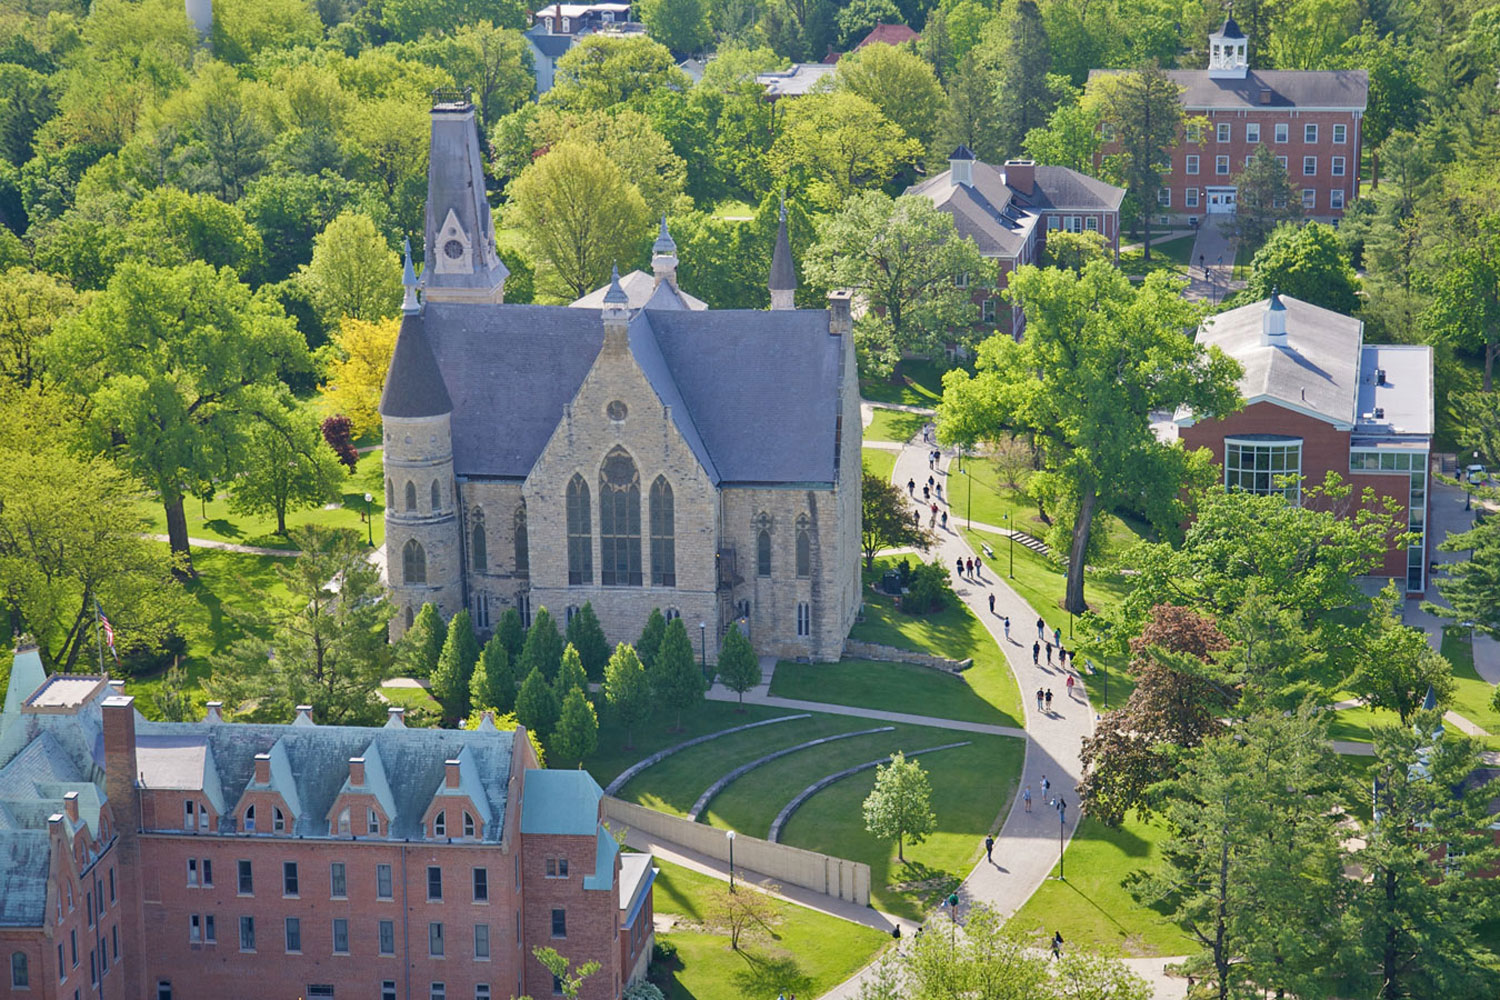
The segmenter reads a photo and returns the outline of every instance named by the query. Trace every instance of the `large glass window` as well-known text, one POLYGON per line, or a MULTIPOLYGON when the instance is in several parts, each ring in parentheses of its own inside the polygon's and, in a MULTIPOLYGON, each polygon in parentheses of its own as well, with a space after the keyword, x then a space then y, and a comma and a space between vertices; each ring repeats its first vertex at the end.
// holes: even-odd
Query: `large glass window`
POLYGON ((673 491, 664 477, 658 476, 652 486, 650 495, 651 561, 653 586, 675 587, 675 532, 673 491))
POLYGON ((605 586, 642 586, 640 502, 640 487, 638 469, 628 453, 616 447, 605 458, 600 475, 601 584, 605 586))
POLYGON ((1263 495, 1282 493, 1295 503, 1300 497, 1300 485, 1296 478, 1300 476, 1301 439, 1273 436, 1251 438, 1225 439, 1225 487, 1263 495), (1282 480, 1287 476, 1295 477, 1289 483, 1282 480))
POLYGON ((476 508, 472 517, 472 524, 470 554, 471 567, 477 572, 487 572, 487 543, 485 529, 485 518, 482 508, 476 508))
POLYGON ((757 535, 757 570, 758 576, 765 577, 771 576, 772 567, 771 550, 771 537, 768 529, 762 528, 757 535))
POLYGON ((589 488, 581 476, 575 474, 569 482, 566 493, 569 581, 569 585, 587 585, 593 583, 592 562, 592 536, 589 488))
POLYGON ((811 546, 810 521, 804 514, 797 519, 795 545, 795 557, 796 573, 799 578, 808 578, 811 574, 811 546))
POLYGON ((405 544, 402 551, 403 561, 403 582, 408 585, 426 583, 425 551, 420 543, 415 539, 409 539, 405 544))
POLYGON ((515 574, 520 575, 529 575, 529 541, 526 509, 524 503, 517 507, 513 517, 514 539, 514 554, 515 574))

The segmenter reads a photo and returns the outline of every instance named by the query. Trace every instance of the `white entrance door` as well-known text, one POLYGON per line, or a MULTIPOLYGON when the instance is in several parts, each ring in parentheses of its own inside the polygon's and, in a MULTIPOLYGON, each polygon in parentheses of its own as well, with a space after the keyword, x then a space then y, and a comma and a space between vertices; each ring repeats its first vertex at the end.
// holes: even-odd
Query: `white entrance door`
POLYGON ((1234 214, 1237 189, 1233 187, 1207 187, 1207 214, 1234 214))

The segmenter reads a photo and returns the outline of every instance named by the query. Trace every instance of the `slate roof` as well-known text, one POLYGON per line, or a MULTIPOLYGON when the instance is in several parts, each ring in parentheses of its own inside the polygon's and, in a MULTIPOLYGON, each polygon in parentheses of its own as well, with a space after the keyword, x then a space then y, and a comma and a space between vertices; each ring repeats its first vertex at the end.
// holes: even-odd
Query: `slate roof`
MULTIPOLYGON (((827 313, 821 309, 784 311, 663 309, 650 302, 630 320, 630 344, 635 357, 715 482, 824 485, 834 482, 840 338, 829 336, 827 313)), ((603 346, 601 314, 584 308, 428 302, 417 318, 451 402, 455 472, 459 476, 524 479, 530 472, 603 346)), ((421 401, 421 388, 392 387, 398 370, 394 359, 385 394, 413 410, 433 409, 421 401)))
POLYGON ((538 23, 523 33, 527 40, 543 55, 553 60, 560 58, 572 47, 576 40, 574 36, 567 34, 553 34, 548 32, 545 25, 538 23))
POLYGON ((525 773, 521 825, 521 834, 584 836, 594 834, 599 824, 599 804, 603 796, 603 790, 586 770, 530 770, 525 773))
POLYGON ((770 290, 796 290, 797 281, 787 226, 785 203, 783 199, 779 211, 778 231, 774 248, 768 284, 770 290))
MULTIPOLYGON (((1364 110, 1368 102, 1369 80, 1366 70, 1303 71, 1299 70, 1250 70, 1244 78, 1213 79, 1207 70, 1167 70, 1165 75, 1183 88, 1183 105, 1190 110, 1253 108, 1257 109, 1278 108, 1364 110), (1262 91, 1270 91, 1269 102, 1262 102, 1262 91)), ((1090 79, 1123 70, 1090 70, 1090 79)))
MULTIPOLYGON (((619 282, 627 297, 629 307, 632 311, 644 308, 657 290, 654 275, 638 269, 620 276, 619 282)), ((610 284, 606 283, 570 303, 571 307, 596 311, 602 308, 610 284)), ((703 310, 709 308, 705 302, 675 287, 670 287, 670 292, 680 299, 685 308, 703 310)))
POLYGON ((378 410, 384 416, 415 418, 451 413, 453 405, 426 335, 422 316, 417 313, 405 313, 403 318, 378 410))
POLYGON ((1224 23, 1219 33, 1220 36, 1227 39, 1242 39, 1246 37, 1236 22, 1232 17, 1228 17, 1224 23))

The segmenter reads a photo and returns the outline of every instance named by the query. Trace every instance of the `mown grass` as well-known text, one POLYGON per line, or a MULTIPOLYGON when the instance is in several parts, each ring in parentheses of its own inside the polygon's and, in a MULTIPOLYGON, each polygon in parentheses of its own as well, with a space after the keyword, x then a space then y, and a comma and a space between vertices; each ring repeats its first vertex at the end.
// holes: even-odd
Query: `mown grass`
POLYGON ((1483 728, 1494 737, 1500 737, 1500 713, 1493 708, 1492 701, 1495 687, 1480 677, 1474 666, 1473 648, 1467 630, 1454 626, 1445 627, 1441 650, 1452 666, 1456 687, 1452 708, 1460 715, 1483 728))
POLYGON ((1119 268, 1127 274, 1140 277, 1156 271, 1167 271, 1186 276, 1196 235, 1190 234, 1158 242, 1154 237, 1151 248, 1151 260, 1146 262, 1143 250, 1127 250, 1120 253, 1119 268))
MULTIPOLYGON (((1044 540, 1052 525, 1040 517, 1036 503, 1019 490, 1002 480, 1002 475, 993 462, 977 457, 953 463, 943 483, 944 494, 950 506, 950 523, 961 522, 966 525, 969 518, 999 529, 1014 528, 1044 540)), ((1121 553, 1148 533, 1108 512, 1096 515, 1092 531, 1104 532, 1106 560, 1121 553)))
MULTIPOLYGON (((832 664, 803 664, 785 660, 778 664, 770 689, 772 696, 818 701, 840 705, 996 725, 1014 725, 1013 717, 979 694, 968 682, 967 672, 956 675, 919 665, 861 660, 848 660, 832 664)), ((991 688, 991 694, 1004 689, 991 688)))
POLYGON ((881 931, 779 900, 770 903, 778 919, 768 940, 742 940, 740 950, 731 950, 728 935, 718 930, 713 917, 715 899, 723 892, 725 883, 658 859, 659 874, 654 885, 654 912, 677 919, 672 931, 658 935, 658 940, 677 949, 668 982, 658 982, 670 1000, 738 1000, 742 998, 800 994, 809 998, 821 995, 872 960, 889 940, 881 931))
POLYGON ((881 441, 903 443, 908 441, 920 433, 925 424, 934 419, 927 415, 877 406, 874 409, 872 422, 863 429, 863 439, 867 441, 881 441))
POLYGON ((865 472, 875 476, 885 482, 890 482, 893 474, 897 453, 893 451, 873 448, 864 448, 862 452, 862 467, 865 472))
POLYGON ((869 402, 929 407, 936 407, 942 396, 942 370, 933 361, 905 360, 900 363, 890 379, 868 379, 861 382, 861 397, 869 402))

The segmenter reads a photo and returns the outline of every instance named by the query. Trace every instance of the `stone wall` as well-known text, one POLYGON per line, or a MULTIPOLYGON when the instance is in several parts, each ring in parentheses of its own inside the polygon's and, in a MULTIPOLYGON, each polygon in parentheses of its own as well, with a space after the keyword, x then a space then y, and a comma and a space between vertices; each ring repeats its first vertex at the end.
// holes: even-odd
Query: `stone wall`
POLYGON ((387 573, 396 610, 390 624, 390 637, 395 641, 405 632, 409 616, 414 616, 423 603, 433 602, 447 619, 465 605, 462 583, 462 556, 457 513, 449 415, 424 418, 383 418, 384 444, 383 457, 387 506, 385 518, 387 573), (426 583, 408 583, 404 576, 404 546, 413 538, 423 547, 426 583), (433 505, 433 483, 438 486, 438 503, 433 505))
MULTIPOLYGON (((869 903, 870 869, 868 865, 739 834, 734 841, 736 871, 743 869, 769 878, 778 884, 799 886, 862 905, 869 903)), ((720 861, 728 862, 729 844, 723 830, 606 796, 603 800, 603 814, 616 826, 622 825, 720 861)))
POLYGON ((846 658, 905 663, 930 667, 950 673, 958 674, 972 666, 972 659, 954 660, 948 658, 874 643, 864 642, 849 639, 844 644, 844 654, 846 658))

